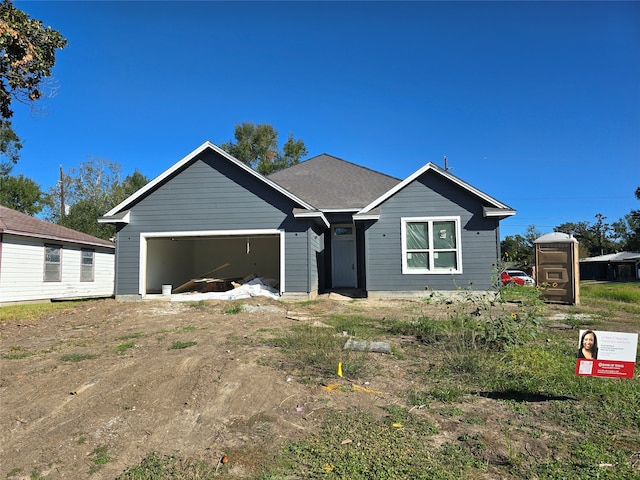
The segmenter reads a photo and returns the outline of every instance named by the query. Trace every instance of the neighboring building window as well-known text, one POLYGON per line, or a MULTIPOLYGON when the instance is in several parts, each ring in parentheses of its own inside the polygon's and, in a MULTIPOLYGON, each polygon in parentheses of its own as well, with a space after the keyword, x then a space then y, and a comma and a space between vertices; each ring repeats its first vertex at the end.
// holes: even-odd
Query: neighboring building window
POLYGON ((45 258, 44 281, 61 281, 61 261, 62 247, 53 245, 45 245, 45 258))
POLYGON ((81 252, 82 256, 81 261, 81 282, 90 282, 94 281, 94 266, 95 252, 88 250, 82 250, 81 252))
POLYGON ((402 249, 402 274, 449 273, 462 273, 460 241, 460 217, 417 217, 415 218, 401 218, 402 249))

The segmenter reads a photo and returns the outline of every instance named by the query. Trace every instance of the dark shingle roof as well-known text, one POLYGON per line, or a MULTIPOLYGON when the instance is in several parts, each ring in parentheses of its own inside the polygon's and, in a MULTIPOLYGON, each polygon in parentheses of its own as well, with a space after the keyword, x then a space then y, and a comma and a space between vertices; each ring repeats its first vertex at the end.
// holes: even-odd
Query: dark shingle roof
POLYGON ((345 210, 361 209, 398 184, 401 180, 326 154, 322 154, 283 170, 271 174, 268 178, 292 193, 320 210, 334 209, 345 210))
POLYGON ((112 242, 52 223, 44 221, 0 205, 0 233, 4 233, 32 237, 43 238, 49 240, 70 242, 89 245, 116 248, 112 242))

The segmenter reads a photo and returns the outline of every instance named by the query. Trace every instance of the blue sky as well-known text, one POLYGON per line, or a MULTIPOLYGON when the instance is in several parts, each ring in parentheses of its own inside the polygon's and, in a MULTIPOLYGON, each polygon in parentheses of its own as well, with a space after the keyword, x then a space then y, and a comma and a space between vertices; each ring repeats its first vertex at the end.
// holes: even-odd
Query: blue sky
POLYGON ((563 222, 595 221, 594 215, 601 212, 611 223, 640 206, 633 193, 640 184, 640 2, 167 2, 15 1, 15 6, 63 33, 69 46, 58 54, 54 73, 56 96, 42 101, 38 114, 16 103, 13 123, 24 144, 21 159, 13 171, 34 179, 45 191, 57 181, 60 165, 67 169, 95 157, 120 162, 124 175, 138 169, 151 180, 207 140, 219 144, 233 139, 234 126, 244 121, 273 124, 283 142, 289 133, 304 140, 311 156, 326 153, 404 179, 430 161, 442 166, 445 155, 453 174, 517 210, 514 217, 501 222, 501 236, 523 233, 530 224, 544 234, 563 222))

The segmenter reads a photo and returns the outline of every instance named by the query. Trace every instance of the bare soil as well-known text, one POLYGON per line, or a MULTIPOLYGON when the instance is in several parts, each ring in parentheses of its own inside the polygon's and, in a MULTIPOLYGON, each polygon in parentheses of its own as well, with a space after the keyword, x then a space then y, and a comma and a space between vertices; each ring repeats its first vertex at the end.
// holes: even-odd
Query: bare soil
MULTIPOLYGON (((415 386, 424 386, 422 378, 412 372, 429 370, 430 359, 415 357, 410 348, 415 339, 398 337, 382 338, 404 355, 367 354, 378 367, 375 377, 357 380, 358 388, 327 389, 330 381, 349 386, 350 380, 338 377, 322 382, 308 382, 288 365, 286 354, 263 341, 298 322, 322 322, 323 318, 334 313, 352 313, 377 318, 412 318, 427 307, 421 301, 359 300, 349 302, 324 298, 316 302, 293 304, 258 298, 242 301, 246 308, 238 314, 224 314, 233 303, 222 301, 196 305, 157 300, 131 303, 104 300, 81 303, 68 310, 35 320, 0 323, 1 346, 0 395, 0 478, 80 478, 113 479, 128 466, 136 465, 151 451, 215 463, 225 454, 231 461, 224 468, 224 476, 239 477, 250 476, 259 459, 274 452, 283 441, 301 438, 316 431, 326 411, 333 409, 345 410, 356 407, 381 416, 388 405, 407 405, 406 392, 415 386), (64 361, 64 355, 94 355, 81 361, 64 361), (174 342, 198 342, 189 348, 170 349, 174 342), (94 461, 100 453, 109 457, 102 465, 94 461), (135 347, 118 351, 118 346, 133 342, 135 347), (19 359, 20 353, 32 353, 19 359)), ((467 434, 480 434, 488 448, 486 461, 498 464, 510 453, 506 449, 522 447, 533 456, 547 457, 547 425, 539 437, 502 438, 503 423, 515 414, 505 402, 480 396, 471 396, 458 407, 484 422, 468 422, 428 409, 440 431, 433 441, 440 444, 467 434)), ((542 401, 532 409, 546 408, 542 401)))

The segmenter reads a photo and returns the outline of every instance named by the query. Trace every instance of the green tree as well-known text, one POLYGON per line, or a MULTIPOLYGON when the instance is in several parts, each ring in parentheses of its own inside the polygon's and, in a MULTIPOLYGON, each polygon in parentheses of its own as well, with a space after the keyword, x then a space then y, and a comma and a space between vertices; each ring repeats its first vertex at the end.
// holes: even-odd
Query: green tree
MULTIPOLYGON (((629 251, 640 252, 640 210, 634 208, 631 212, 612 224, 614 235, 619 241, 619 247, 621 251, 629 251)), ((640 186, 635 191, 635 195, 636 199, 640 200, 640 186)))
POLYGON ((29 215, 34 215, 40 212, 45 205, 46 200, 40 187, 37 183, 21 174, 17 176, 9 175, 11 169, 9 164, 5 164, 0 170, 0 204, 29 215))
POLYGON ((308 153, 303 140, 297 140, 290 134, 282 149, 278 148, 278 132, 269 124, 255 124, 251 122, 245 122, 236 125, 234 134, 235 142, 222 143, 221 148, 239 160, 245 163, 262 174, 269 174, 299 163, 300 159, 308 153))
POLYGON ((110 161, 106 159, 93 158, 69 170, 63 177, 63 183, 59 182, 49 190, 47 197, 49 209, 46 216, 49 221, 101 238, 106 239, 113 237, 116 228, 111 224, 104 224, 98 223, 97 219, 147 183, 146 177, 137 170, 122 181, 120 179, 121 165, 117 162, 110 161), (64 213, 62 207, 58 208, 53 206, 60 206, 64 197, 64 213))
POLYGON ((524 236, 517 234, 513 236, 506 236, 501 243, 502 261, 506 264, 510 264, 516 266, 523 266, 533 265, 535 261, 534 255, 534 241, 541 236, 540 232, 536 229, 534 225, 529 225, 524 236))
POLYGON ((47 87, 45 80, 50 77, 55 61, 56 50, 66 47, 66 41, 59 32, 43 25, 41 21, 34 19, 14 6, 12 0, 0 0, 0 116, 1 120, 0 129, 0 154, 16 163, 21 144, 8 119, 13 117, 12 100, 32 106, 41 97, 51 95, 43 90, 47 87))
POLYGON ((531 257, 531 253, 529 248, 526 244, 524 237, 519 234, 511 236, 506 236, 504 240, 501 243, 502 260, 505 264, 510 263, 517 265, 528 263, 531 257))
POLYGON ((22 147, 20 140, 13 129, 10 121, 8 120, 0 119, 0 154, 6 157, 10 162, 1 162, 3 163, 16 164, 19 158, 19 153, 22 147))
POLYGON ((581 258, 601 255, 615 252, 618 248, 618 244, 612 239, 616 236, 611 225, 603 221, 607 218, 603 215, 599 213, 595 215, 596 222, 592 225, 585 221, 575 223, 569 222, 564 223, 554 228, 554 231, 561 232, 573 235, 579 241, 579 252, 581 258))

